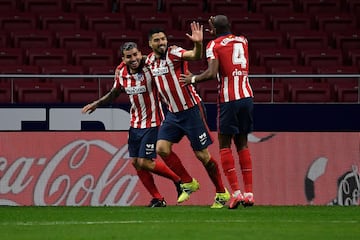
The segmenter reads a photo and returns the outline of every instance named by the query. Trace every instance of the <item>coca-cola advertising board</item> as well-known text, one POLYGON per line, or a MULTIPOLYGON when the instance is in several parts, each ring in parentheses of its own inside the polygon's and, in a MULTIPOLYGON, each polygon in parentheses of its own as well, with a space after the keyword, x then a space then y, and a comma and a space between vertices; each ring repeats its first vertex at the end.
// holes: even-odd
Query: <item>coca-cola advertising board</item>
MULTIPOLYGON (((71 206, 81 206, 85 205, 96 206, 123 206, 146 205, 151 197, 139 180, 128 156, 126 131, 104 131, 98 132, 66 131, 48 132, 0 132, 0 205, 71 206)), ((249 145, 253 162, 253 180, 255 201, 256 205, 305 205, 309 204, 320 205, 359 205, 360 179, 359 171, 360 161, 360 132, 282 132, 278 133, 262 132, 255 132, 249 136, 249 145)), ((184 138, 180 143, 173 146, 188 171, 200 182, 200 190, 192 194, 189 201, 182 203, 184 205, 210 205, 215 195, 215 189, 202 165, 191 150, 188 140, 184 138)), ((156 184, 169 205, 176 205, 176 192, 174 184, 169 180, 155 175, 156 184)), ((214 158, 219 161, 218 145, 216 132, 212 132, 214 142, 209 149, 214 158)), ((226 179, 222 172, 222 179, 228 189, 230 189, 226 179)), ((233 151, 236 160, 237 152, 233 151)), ((240 174, 238 162, 237 169, 240 174)), ((239 179, 242 184, 241 175, 239 179)))

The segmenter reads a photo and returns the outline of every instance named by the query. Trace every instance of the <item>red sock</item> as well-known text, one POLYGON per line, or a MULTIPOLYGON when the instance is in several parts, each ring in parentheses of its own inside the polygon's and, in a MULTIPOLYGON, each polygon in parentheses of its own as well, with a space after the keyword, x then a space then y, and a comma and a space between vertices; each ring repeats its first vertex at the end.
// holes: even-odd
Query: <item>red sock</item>
POLYGON ((163 160, 169 168, 179 176, 184 183, 192 182, 192 178, 185 168, 184 167, 179 158, 172 150, 171 153, 166 157, 162 157, 163 160))
POLYGON ((221 160, 222 165, 225 176, 226 176, 231 188, 232 192, 234 192, 240 189, 238 181, 238 177, 236 173, 235 163, 231 148, 224 148, 220 150, 220 154, 221 160))
POLYGON ((241 168, 243 179, 245 190, 245 192, 253 192, 252 179, 252 163, 249 149, 248 148, 238 151, 239 161, 241 168))
POLYGON ((162 199, 163 199, 163 197, 159 192, 155 184, 154 179, 152 175, 149 171, 145 170, 137 170, 137 174, 140 180, 151 195, 153 198, 162 199))
POLYGON ((216 192, 219 193, 224 193, 225 191, 225 189, 222 181, 221 176, 217 162, 211 157, 211 158, 207 164, 206 163, 205 167, 209 176, 216 188, 216 192))
POLYGON ((155 160, 155 166, 152 172, 163 177, 170 179, 174 182, 178 182, 181 181, 180 177, 173 172, 164 162, 155 160))

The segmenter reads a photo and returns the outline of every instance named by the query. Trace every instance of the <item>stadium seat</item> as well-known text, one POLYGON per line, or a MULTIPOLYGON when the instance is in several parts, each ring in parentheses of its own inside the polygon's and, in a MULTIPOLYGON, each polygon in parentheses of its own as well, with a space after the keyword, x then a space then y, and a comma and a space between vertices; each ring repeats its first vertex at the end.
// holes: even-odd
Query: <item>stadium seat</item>
MULTIPOLYGON (((5 66, 1 65, 0 68, 0 73, 5 74, 27 74, 36 75, 40 74, 40 69, 38 66, 20 65, 9 65, 5 66)), ((30 76, 32 77, 24 77, 8 78, 8 80, 10 80, 14 82, 14 83, 23 82, 31 82, 36 83, 45 82, 46 80, 45 78, 30 76)))
POLYGON ((292 1, 284 0, 271 1, 265 0, 256 0, 255 2, 254 0, 255 11, 259 13, 263 13, 267 15, 270 15, 279 13, 294 12, 294 5, 292 1))
POLYGON ((267 75, 265 74, 269 73, 267 67, 263 66, 253 65, 250 64, 249 68, 250 82, 251 83, 254 78, 256 82, 257 81, 271 82, 273 78, 269 77, 254 77, 251 75, 267 75))
POLYGON ((24 54, 22 49, 20 48, 12 48, 8 47, 10 48, 0 48, 0 65, 21 65, 25 63, 24 54))
POLYGON ((178 15, 182 13, 190 12, 195 13, 199 13, 203 12, 204 7, 203 5, 203 1, 201 0, 165 0, 167 1, 163 1, 162 7, 162 11, 173 15, 178 15))
POLYGON ((35 14, 33 13, 17 12, 4 12, 0 14, 0 29, 7 31, 12 31, 15 29, 18 31, 23 30, 36 29, 37 27, 37 19, 35 14))
POLYGON ((273 30, 279 30, 285 32, 302 31, 306 31, 310 30, 312 26, 311 23, 311 18, 308 16, 304 14, 300 13, 293 13, 289 13, 275 14, 270 17, 270 20, 272 27, 273 30))
POLYGON ((91 14, 85 14, 84 19, 86 23, 86 28, 89 30, 97 31, 98 32, 113 31, 117 31, 122 32, 126 27, 126 20, 124 16, 117 13, 93 13, 91 14))
POLYGON ((287 47, 282 32, 278 31, 257 31, 255 32, 250 32, 246 34, 246 36, 248 40, 250 46, 248 50, 249 51, 250 59, 255 59, 256 57, 256 51, 260 50, 269 49, 276 49, 283 48, 287 47))
MULTIPOLYGON (((85 74, 85 70, 82 66, 66 65, 54 65, 52 66, 45 66, 41 68, 41 72, 42 74, 51 75, 81 75, 85 74)), ((59 86, 62 81, 70 81, 68 80, 75 81, 84 81, 88 80, 90 81, 93 79, 87 78, 70 77, 68 78, 54 78, 50 77, 45 79, 48 81, 55 82, 59 86)))
POLYGON ((60 13, 45 13, 39 14, 39 20, 41 29, 49 30, 54 32, 65 31, 79 30, 81 27, 81 21, 80 14, 76 13, 58 12, 60 13))
POLYGON ((119 12, 123 13, 129 17, 135 13, 149 13, 154 14, 159 11, 157 1, 149 0, 135 0, 137 1, 131 0, 120 0, 119 3, 119 12))
POLYGON ((161 28, 165 30, 165 31, 173 29, 173 25, 171 15, 165 14, 146 14, 143 13, 139 14, 133 14, 132 17, 132 21, 134 30, 139 31, 143 33, 143 39, 147 39, 149 30, 156 27, 157 28, 161 28))
POLYGON ((304 65, 309 66, 317 67, 326 66, 338 66, 343 64, 343 60, 342 53, 340 49, 307 49, 302 51, 301 52, 301 57, 304 64, 304 65))
POLYGON ((356 17, 345 13, 335 14, 328 13, 324 13, 322 14, 317 14, 314 20, 315 20, 315 24, 318 30, 327 32, 329 33, 337 31, 338 32, 343 31, 344 29, 348 30, 349 29, 355 29, 356 27, 356 17))
MULTIPOLYGON (((216 103, 218 100, 218 91, 216 87, 216 86, 212 87, 200 87, 198 93, 199 93, 201 98, 204 103, 216 103)), ((210 81, 213 82, 215 81, 210 81)))
POLYGON ((339 102, 360 102, 360 94, 359 85, 358 83, 348 82, 345 82, 341 83, 336 83, 334 86, 334 90, 336 94, 337 100, 339 102))
POLYGON ((10 81, 0 81, 0 104, 5 104, 12 103, 11 82, 10 84, 10 81))
POLYGON ((16 30, 10 34, 10 38, 14 48, 33 48, 46 47, 48 48, 55 47, 55 43, 54 38, 51 32, 46 30, 24 30, 18 31, 16 30))
POLYGON ((107 48, 108 49, 112 49, 118 51, 125 42, 132 41, 138 44, 139 49, 142 50, 148 49, 149 48, 147 40, 145 45, 143 42, 143 35, 141 32, 137 31, 125 30, 127 31, 113 31, 103 32, 101 36, 103 47, 107 48))
MULTIPOLYGON (((188 12, 184 12, 174 15, 173 18, 173 22, 176 28, 177 29, 182 31, 186 39, 185 32, 191 32, 190 25, 193 21, 197 21, 198 22, 204 26, 208 26, 208 21, 211 15, 213 14, 205 13, 200 13, 195 16, 194 16, 193 12, 186 11, 188 12)), ((204 35, 209 35, 205 33, 204 35)))
POLYGON ((13 12, 17 11, 18 10, 17 5, 17 1, 11 0, 1 0, 0 3, 0 13, 13 12))
MULTIPOLYGON (((360 74, 360 70, 358 67, 354 66, 321 66, 323 67, 319 67, 316 69, 316 73, 325 75, 342 74, 360 74)), ((320 81, 327 82, 333 85, 337 83, 357 83, 359 79, 360 78, 351 78, 339 77, 341 78, 333 77, 322 77, 320 81)))
POLYGON ((111 7, 108 0, 85 0, 87 1, 81 0, 68 0, 68 10, 71 12, 84 13, 82 14, 89 13, 100 13, 111 12, 111 7))
POLYGON ((44 82, 38 83, 34 82, 24 81, 19 82, 15 81, 14 86, 17 98, 16 97, 16 102, 19 103, 60 103, 59 89, 58 88, 56 84, 57 83, 49 82, 44 82))
POLYGON ((311 31, 302 31, 290 32, 287 34, 288 46, 289 48, 293 48, 298 50, 300 51, 304 49, 323 49, 328 48, 330 47, 328 39, 328 35, 326 33, 319 31, 313 31, 309 30, 311 31))
POLYGON ((66 49, 56 48, 31 48, 26 51, 26 55, 29 65, 47 66, 52 65, 65 65, 69 64, 69 62, 68 53, 66 49))
POLYGON ((336 50, 337 49, 340 49, 345 53, 351 50, 356 49, 360 49, 360 30, 356 29, 357 30, 347 30, 333 33, 333 37, 332 37, 334 41, 336 50))
POLYGON ((96 31, 76 30, 72 31, 64 31, 56 33, 56 38, 58 41, 58 46, 61 48, 67 49, 71 49, 88 48, 88 49, 95 48, 99 47, 100 45, 98 41, 98 36, 96 31))
POLYGON ((171 30, 166 32, 169 46, 170 45, 176 45, 181 47, 185 49, 192 49, 193 47, 193 42, 190 41, 186 36, 184 31, 181 31, 171 30))
POLYGON ((358 0, 346 0, 345 6, 346 4, 345 8, 347 11, 348 12, 354 14, 354 15, 359 17, 360 11, 360 1, 358 0))
POLYGON ((240 13, 244 13, 248 12, 248 8, 249 8, 248 4, 249 0, 225 0, 227 1, 221 0, 208 0, 207 2, 208 8, 208 12, 213 13, 231 15, 237 15, 240 13))
POLYGON ((91 102, 101 97, 102 92, 102 88, 95 82, 81 82, 63 81, 61 84, 61 89, 64 103, 81 103, 83 104, 91 102))
POLYGON ((325 0, 327 1, 319 0, 299 0, 299 2, 301 9, 304 13, 310 14, 325 13, 337 13, 341 11, 341 1, 335 0, 325 0))
POLYGON ((348 51, 347 56, 348 60, 351 64, 352 66, 356 66, 360 67, 360 49, 352 49, 348 51))
POLYGON ((64 10, 63 7, 63 1, 61 0, 22 0, 23 7, 23 11, 26 12, 38 13, 57 12, 61 12, 64 10))
POLYGON ((286 96, 285 95, 285 89, 283 84, 281 83, 258 81, 252 78, 251 83, 251 87, 253 91, 254 97, 254 102, 286 102, 287 100, 286 96))
POLYGON ((259 31, 269 29, 269 24, 265 15, 260 13, 248 13, 246 14, 242 14, 239 16, 229 16, 229 20, 231 25, 232 31, 235 33, 242 34, 250 32, 259 31))
POLYGON ((310 102, 314 103, 316 102, 318 103, 322 102, 324 103, 328 102, 332 102, 335 100, 331 98, 331 87, 329 83, 293 83, 290 85, 291 101, 292 102, 310 102))
MULTIPOLYGON (((271 68, 271 73, 273 74, 286 75, 297 75, 314 74, 314 68, 310 66, 295 65, 293 66, 275 66, 271 68)), ((299 82, 319 82, 320 80, 321 79, 310 77, 280 77, 273 80, 284 83, 286 86, 294 82, 296 83, 299 82)))
POLYGON ((283 48, 281 49, 266 49, 258 50, 256 54, 257 61, 257 65, 262 65, 268 67, 281 66, 288 65, 286 66, 297 65, 298 63, 298 54, 297 50, 293 49, 287 49, 283 48))
POLYGON ((85 49, 73 49, 72 52, 73 61, 75 65, 79 65, 87 67, 92 66, 114 66, 114 54, 113 50, 109 49, 95 48, 97 49, 87 49, 83 48, 85 49))

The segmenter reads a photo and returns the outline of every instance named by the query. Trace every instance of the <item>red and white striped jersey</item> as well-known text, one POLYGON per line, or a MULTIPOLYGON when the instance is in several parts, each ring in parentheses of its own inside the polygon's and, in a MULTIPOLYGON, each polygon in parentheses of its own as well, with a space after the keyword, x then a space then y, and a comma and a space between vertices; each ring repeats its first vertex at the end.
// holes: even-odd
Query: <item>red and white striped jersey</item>
POLYGON ((253 97, 253 92, 250 85, 248 77, 249 64, 248 57, 248 43, 246 38, 242 36, 234 36, 232 33, 224 36, 221 36, 209 42, 206 48, 206 56, 208 60, 213 59, 217 59, 219 62, 219 70, 217 78, 218 78, 219 100, 220 103, 232 101, 248 97, 253 97))
POLYGON ((131 117, 130 122, 130 126, 134 128, 146 128, 155 127, 160 125, 164 117, 162 110, 161 102, 159 100, 159 96, 150 72, 148 68, 144 67, 142 69, 139 73, 134 74, 130 74, 125 64, 120 64, 116 69, 114 83, 113 87, 119 89, 123 88, 128 95, 130 100, 131 106, 130 111, 131 117))
POLYGON ((174 112, 179 112, 193 107, 201 102, 201 98, 197 93, 193 85, 190 84, 185 86, 179 82, 179 78, 181 73, 186 73, 188 70, 188 65, 187 61, 183 60, 182 57, 183 54, 186 50, 180 47, 172 48, 168 48, 164 57, 160 59, 156 59, 154 53, 150 53, 147 58, 146 63, 151 70, 153 76, 160 94, 163 100, 168 106, 169 111, 174 112))

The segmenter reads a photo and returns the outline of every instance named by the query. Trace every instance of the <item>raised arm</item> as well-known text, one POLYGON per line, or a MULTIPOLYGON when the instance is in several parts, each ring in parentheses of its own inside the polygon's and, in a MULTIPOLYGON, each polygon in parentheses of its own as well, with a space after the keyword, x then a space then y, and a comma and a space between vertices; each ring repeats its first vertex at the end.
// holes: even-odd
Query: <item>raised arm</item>
POLYGON ((197 60, 201 59, 203 51, 203 25, 200 25, 199 22, 193 22, 190 24, 191 30, 191 35, 187 33, 186 36, 194 43, 194 47, 192 50, 188 50, 183 53, 183 56, 184 60, 197 60))

